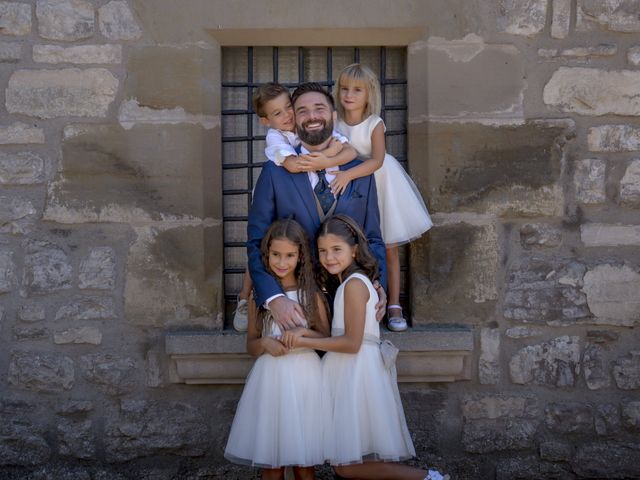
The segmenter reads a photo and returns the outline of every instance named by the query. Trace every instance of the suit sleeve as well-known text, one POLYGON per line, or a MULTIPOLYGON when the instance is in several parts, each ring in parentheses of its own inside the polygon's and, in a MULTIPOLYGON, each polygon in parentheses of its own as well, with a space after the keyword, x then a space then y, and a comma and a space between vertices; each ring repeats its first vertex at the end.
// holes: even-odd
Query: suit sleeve
POLYGON ((370 176, 369 189, 367 199, 366 216, 363 228, 373 254, 378 260, 380 275, 380 282, 385 290, 387 289, 386 248, 382 236, 380 226, 380 217, 378 205, 377 192, 376 184, 373 175, 370 176))
POLYGON ((276 218, 276 211, 272 168, 279 168, 267 161, 264 166, 255 187, 252 204, 249 213, 247 231, 248 236, 247 247, 248 265, 250 274, 256 293, 256 304, 261 305, 269 298, 279 293, 283 293, 279 284, 276 280, 266 269, 262 261, 260 249, 261 242, 271 224, 276 218))

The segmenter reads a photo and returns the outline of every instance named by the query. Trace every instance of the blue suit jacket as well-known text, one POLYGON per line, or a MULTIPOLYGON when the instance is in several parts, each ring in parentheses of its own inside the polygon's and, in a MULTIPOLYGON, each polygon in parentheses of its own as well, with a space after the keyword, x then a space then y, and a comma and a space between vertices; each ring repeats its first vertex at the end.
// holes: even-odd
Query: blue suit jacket
MULTIPOLYGON (((268 160, 264 165, 255 187, 252 205, 249 213, 247 250, 250 273, 257 296, 256 303, 261 306, 266 300, 282 291, 277 281, 265 268, 261 259, 260 246, 261 241, 272 222, 278 219, 289 218, 295 219, 304 228, 312 243, 311 250, 317 258, 315 240, 316 234, 321 224, 309 178, 307 173, 291 173, 268 160)), ((338 199, 334 213, 346 214, 355 220, 362 228, 368 240, 372 252, 378 259, 381 283, 386 289, 386 260, 385 247, 381 234, 376 185, 373 174, 350 182, 346 189, 338 199)), ((344 171, 362 162, 356 159, 340 167, 344 171)))

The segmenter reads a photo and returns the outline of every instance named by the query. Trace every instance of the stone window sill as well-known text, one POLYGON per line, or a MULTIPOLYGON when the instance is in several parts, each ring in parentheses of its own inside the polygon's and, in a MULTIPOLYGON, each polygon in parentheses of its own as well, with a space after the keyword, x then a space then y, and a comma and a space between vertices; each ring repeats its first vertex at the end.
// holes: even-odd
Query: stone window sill
MULTIPOLYGON (((170 382, 175 383, 198 384, 242 384, 255 359, 245 352, 245 335, 234 332, 220 331, 190 332, 170 332, 166 334, 165 341, 166 352, 170 358, 170 382)), ((457 326, 433 326, 400 333, 385 332, 382 338, 389 338, 400 350, 397 365, 399 382, 450 382, 471 379, 471 357, 473 349, 473 333, 469 328, 457 326)))

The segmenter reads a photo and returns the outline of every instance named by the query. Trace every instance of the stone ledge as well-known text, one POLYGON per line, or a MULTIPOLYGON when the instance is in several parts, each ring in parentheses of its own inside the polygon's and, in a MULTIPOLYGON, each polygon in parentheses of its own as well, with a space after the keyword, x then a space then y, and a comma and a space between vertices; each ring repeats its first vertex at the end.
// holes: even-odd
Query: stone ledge
MULTIPOLYGON (((245 335, 227 331, 208 331, 206 332, 168 332, 165 338, 165 349, 170 358, 170 382, 175 383, 198 384, 242 384, 255 359, 245 352, 245 335)), ((399 333, 384 332, 383 337, 392 341, 400 350, 397 365, 399 382, 450 382, 471 379, 471 358, 473 350, 473 333, 469 328, 457 326, 430 326, 399 333)))

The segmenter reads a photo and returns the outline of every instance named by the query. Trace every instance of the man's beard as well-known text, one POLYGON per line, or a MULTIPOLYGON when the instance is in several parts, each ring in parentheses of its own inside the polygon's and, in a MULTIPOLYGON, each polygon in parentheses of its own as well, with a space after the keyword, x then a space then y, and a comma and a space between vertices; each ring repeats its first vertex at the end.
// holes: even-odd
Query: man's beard
POLYGON ((316 146, 321 144, 327 140, 333 134, 333 122, 331 118, 329 121, 319 120, 308 121, 301 125, 296 125, 299 138, 302 142, 312 146, 316 146), (312 123, 317 123, 318 121, 322 122, 325 126, 320 130, 309 132, 305 129, 305 125, 312 123))

